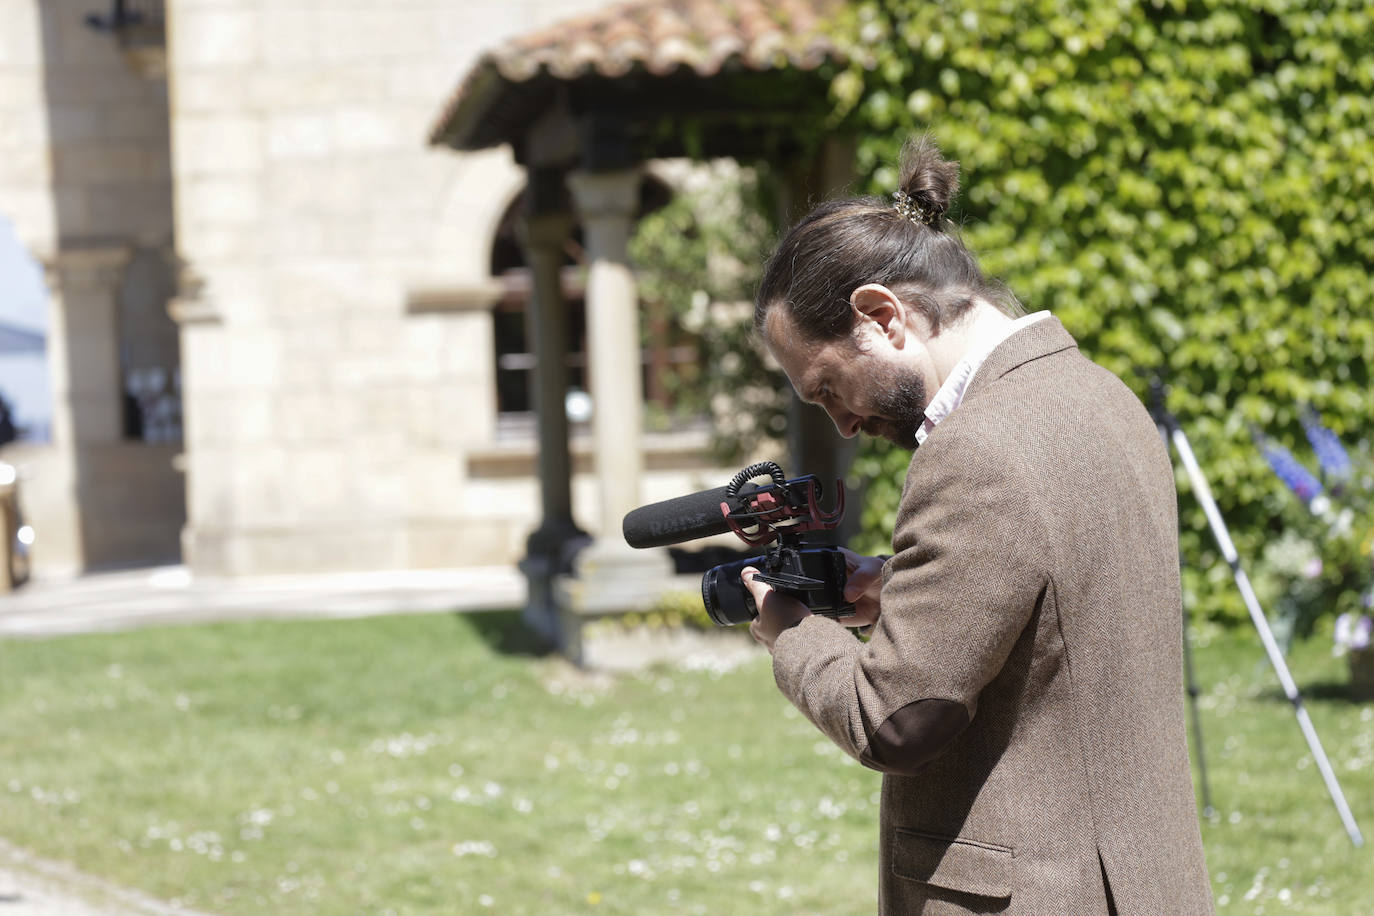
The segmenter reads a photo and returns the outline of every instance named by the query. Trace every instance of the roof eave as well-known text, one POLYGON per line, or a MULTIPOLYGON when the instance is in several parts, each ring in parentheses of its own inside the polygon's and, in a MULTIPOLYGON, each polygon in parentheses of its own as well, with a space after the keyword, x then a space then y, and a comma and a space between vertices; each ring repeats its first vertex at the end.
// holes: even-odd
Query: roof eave
POLYGON ((431 130, 429 138, 430 145, 437 146, 445 145, 460 151, 474 151, 498 145, 500 141, 486 141, 476 136, 489 110, 510 84, 501 75, 492 61, 484 56, 465 81, 463 86, 450 105, 440 116, 431 130))

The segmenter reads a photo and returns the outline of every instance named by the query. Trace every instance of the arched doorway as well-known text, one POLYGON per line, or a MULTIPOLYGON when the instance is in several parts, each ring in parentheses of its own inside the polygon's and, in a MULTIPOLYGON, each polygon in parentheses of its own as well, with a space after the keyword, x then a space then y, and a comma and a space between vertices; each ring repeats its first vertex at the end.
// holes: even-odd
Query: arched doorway
MULTIPOLYGON (((534 374, 538 364, 534 353, 531 302, 533 280, 518 233, 524 198, 523 189, 507 207, 495 231, 492 243, 490 273, 502 291, 493 308, 498 436, 508 438, 533 436, 535 403, 534 374)), ((586 423, 586 414, 580 407, 587 391, 587 344, 583 233, 580 224, 574 223, 561 251, 560 281, 568 345, 566 363, 568 378, 566 409, 575 428, 586 423)), ((656 386, 656 366, 668 357, 669 342, 650 331, 644 356, 644 388, 648 402, 665 405, 668 395, 656 386)), ((655 175, 645 174, 639 186, 638 219, 668 204, 674 190, 655 175)))
POLYGON ((117 294, 120 376, 123 388, 122 421, 124 440, 157 443, 176 443, 182 440, 181 374, 178 328, 167 312, 167 304, 177 293, 173 263, 167 251, 141 246, 131 256, 117 294))

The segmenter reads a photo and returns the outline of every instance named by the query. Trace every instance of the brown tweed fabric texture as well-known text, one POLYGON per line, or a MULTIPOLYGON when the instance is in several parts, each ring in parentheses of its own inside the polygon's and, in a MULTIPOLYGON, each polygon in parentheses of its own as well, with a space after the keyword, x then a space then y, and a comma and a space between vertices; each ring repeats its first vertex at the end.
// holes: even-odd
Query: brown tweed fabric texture
POLYGON ((1119 379, 1084 358, 1057 318, 1021 329, 995 349, 975 377, 960 407, 935 429, 911 461, 884 579, 881 619, 866 645, 828 618, 812 617, 782 634, 775 645, 774 672, 779 687, 832 741, 871 767, 870 738, 897 711, 929 698, 961 704, 972 721, 951 739, 947 729, 905 739, 930 742, 935 758, 910 775, 886 774, 882 791, 880 900, 883 914, 1107 914, 1109 890, 1120 915, 1212 913, 1186 748, 1175 488, 1169 457, 1147 412, 1119 379))

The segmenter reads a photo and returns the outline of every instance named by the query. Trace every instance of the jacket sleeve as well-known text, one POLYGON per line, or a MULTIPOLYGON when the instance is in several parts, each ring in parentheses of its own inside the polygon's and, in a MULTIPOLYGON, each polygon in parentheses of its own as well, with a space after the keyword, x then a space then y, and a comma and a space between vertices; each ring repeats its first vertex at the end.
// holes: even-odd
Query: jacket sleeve
POLYGON ((867 644, 858 642, 844 626, 822 616, 809 617, 779 636, 774 648, 774 674, 781 691, 841 748, 867 766, 889 773, 913 774, 933 758, 976 716, 980 692, 1001 670, 1048 585, 1044 520, 1038 492, 1045 482, 1018 465, 1019 455, 1014 449, 999 450, 957 430, 952 427, 928 438, 909 469, 894 533, 894 557, 885 564, 880 617, 867 644))

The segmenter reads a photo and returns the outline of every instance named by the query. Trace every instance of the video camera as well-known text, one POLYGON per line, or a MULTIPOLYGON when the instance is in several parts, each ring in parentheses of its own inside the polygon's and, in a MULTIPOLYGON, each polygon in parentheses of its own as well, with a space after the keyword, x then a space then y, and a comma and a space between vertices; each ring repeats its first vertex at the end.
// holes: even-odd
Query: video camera
POLYGON ((836 481, 835 507, 827 513, 819 507, 823 489, 814 474, 787 481, 780 466, 768 460, 742 469, 726 486, 640 507, 625 517, 622 530, 628 545, 638 548, 660 547, 731 531, 750 546, 771 545, 765 554, 717 566, 707 571, 702 578, 702 598, 710 618, 721 627, 750 622, 758 613, 754 599, 739 577, 745 567, 758 568, 756 579, 802 601, 813 613, 834 618, 852 616, 854 606, 843 599, 847 568, 844 554, 835 546, 807 546, 801 537, 806 532, 836 528, 844 514, 843 482, 836 481), (756 485, 750 481, 766 476, 770 482, 756 485))

